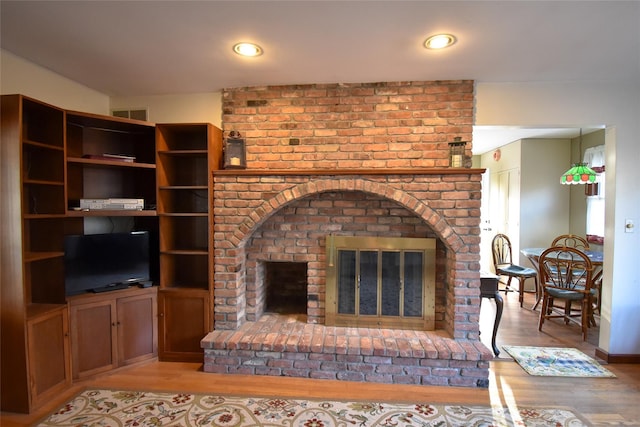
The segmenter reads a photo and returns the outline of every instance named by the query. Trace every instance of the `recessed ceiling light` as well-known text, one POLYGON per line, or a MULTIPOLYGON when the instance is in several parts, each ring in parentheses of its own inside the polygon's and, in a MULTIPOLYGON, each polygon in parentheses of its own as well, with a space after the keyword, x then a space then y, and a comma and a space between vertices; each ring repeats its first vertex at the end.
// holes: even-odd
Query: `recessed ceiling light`
POLYGON ((430 37, 425 40, 424 45, 427 49, 442 49, 450 46, 454 44, 456 40, 455 36, 448 34, 438 34, 430 37))
POLYGON ((263 51, 261 47, 253 43, 244 42, 238 43, 233 47, 234 52, 242 56, 253 57, 261 55, 263 51))

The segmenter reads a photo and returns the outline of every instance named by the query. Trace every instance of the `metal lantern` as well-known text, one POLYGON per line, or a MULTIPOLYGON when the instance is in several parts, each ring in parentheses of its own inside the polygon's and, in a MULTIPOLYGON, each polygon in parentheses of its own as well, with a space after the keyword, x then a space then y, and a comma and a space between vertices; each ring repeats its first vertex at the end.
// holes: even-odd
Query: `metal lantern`
POLYGON ((224 159, 224 169, 246 169, 246 155, 245 140, 240 138, 240 134, 234 131, 230 133, 230 138, 227 139, 226 143, 224 159))
POLYGON ((459 168, 464 167, 465 163, 465 150, 466 142, 461 141, 461 137, 455 137, 453 142, 449 142, 450 156, 450 167, 455 168, 459 168))

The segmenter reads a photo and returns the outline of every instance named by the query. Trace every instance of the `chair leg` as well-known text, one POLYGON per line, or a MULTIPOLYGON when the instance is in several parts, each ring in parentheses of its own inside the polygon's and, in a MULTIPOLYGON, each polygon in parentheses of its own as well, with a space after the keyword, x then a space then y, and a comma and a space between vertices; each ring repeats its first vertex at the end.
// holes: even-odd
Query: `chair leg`
POLYGON ((588 325, 593 327, 597 326, 594 315, 594 312, 596 308, 595 305, 596 304, 590 296, 588 304, 589 311, 588 309, 589 317, 589 321, 588 325))
POLYGON ((572 301, 570 300, 566 300, 565 303, 565 309, 564 313, 565 319, 564 317, 565 324, 569 324, 571 315, 571 309, 572 301))
POLYGON ((519 301, 520 307, 523 307, 524 291, 524 283, 526 279, 527 278, 522 277, 518 277, 519 287, 519 301))
POLYGON ((538 330, 540 331, 542 330, 542 326, 546 317, 548 309, 549 299, 548 297, 543 295, 542 300, 541 313, 540 311, 538 330))
POLYGON ((508 278, 506 283, 505 284, 505 288, 502 290, 506 293, 505 294, 508 292, 511 292, 512 290, 510 286, 511 286, 512 276, 507 276, 508 278))
POLYGON ((536 297, 536 301, 532 308, 534 312, 541 301, 542 297, 542 290, 538 282, 537 275, 535 278, 534 276, 535 291, 536 297))
POLYGON ((582 329, 582 335, 583 341, 587 341, 588 330, 589 325, 590 327, 590 317, 591 319, 590 307, 591 303, 590 298, 587 298, 582 301, 581 325, 582 329))

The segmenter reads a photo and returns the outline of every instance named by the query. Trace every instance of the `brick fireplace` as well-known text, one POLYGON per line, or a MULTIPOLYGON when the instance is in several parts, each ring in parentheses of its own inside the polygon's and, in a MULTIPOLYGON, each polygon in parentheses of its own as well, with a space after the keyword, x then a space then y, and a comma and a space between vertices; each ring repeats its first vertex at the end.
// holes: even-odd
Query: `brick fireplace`
MULTIPOLYGON (((223 131, 239 131, 247 144, 247 170, 222 170, 214 173, 215 330, 201 341, 205 352, 205 371, 214 372, 283 375, 365 381, 486 387, 491 354, 479 340, 479 283, 480 199, 482 170, 467 168, 448 168, 449 143, 457 137, 470 141, 473 110, 473 81, 444 81, 333 85, 313 85, 227 89, 223 95, 223 131), (326 238, 329 234, 344 236, 419 237, 436 238, 435 331, 425 331, 330 327, 325 325, 325 300, 326 238), (287 281, 304 283, 300 316, 278 317, 268 310, 270 270, 280 263, 290 263, 307 276, 287 281)), ((467 143, 467 158, 472 147, 467 143)))

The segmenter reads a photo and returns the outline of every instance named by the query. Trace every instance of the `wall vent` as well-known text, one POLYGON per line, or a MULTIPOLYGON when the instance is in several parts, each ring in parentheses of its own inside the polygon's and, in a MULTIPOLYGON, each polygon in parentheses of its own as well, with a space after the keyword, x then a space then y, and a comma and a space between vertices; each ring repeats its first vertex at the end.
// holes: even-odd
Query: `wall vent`
POLYGON ((112 116, 116 117, 133 119, 137 120, 148 121, 148 109, 118 109, 111 111, 112 116))

